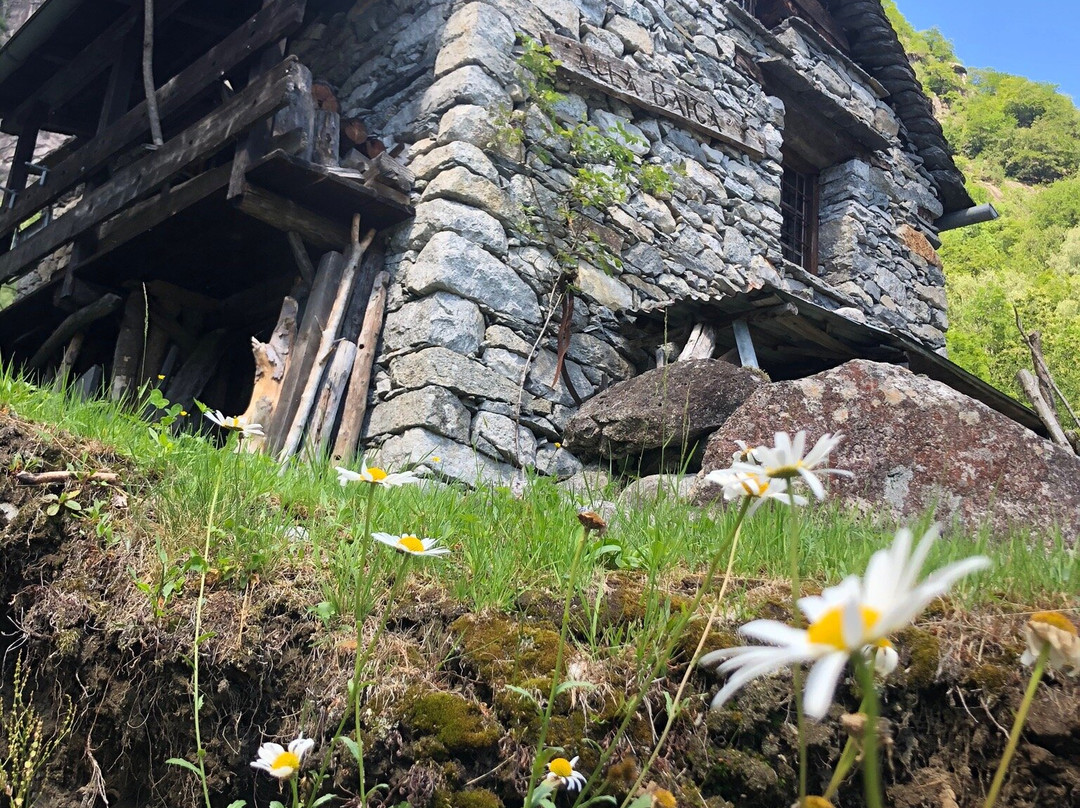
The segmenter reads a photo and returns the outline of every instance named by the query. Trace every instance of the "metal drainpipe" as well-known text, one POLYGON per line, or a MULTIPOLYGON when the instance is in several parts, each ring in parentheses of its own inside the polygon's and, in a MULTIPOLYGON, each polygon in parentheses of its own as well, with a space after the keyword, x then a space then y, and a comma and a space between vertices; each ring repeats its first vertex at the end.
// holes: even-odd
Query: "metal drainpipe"
POLYGON ((937 220, 935 226, 938 232, 942 232, 986 222, 999 218, 999 214, 990 202, 969 208, 948 213, 937 220))

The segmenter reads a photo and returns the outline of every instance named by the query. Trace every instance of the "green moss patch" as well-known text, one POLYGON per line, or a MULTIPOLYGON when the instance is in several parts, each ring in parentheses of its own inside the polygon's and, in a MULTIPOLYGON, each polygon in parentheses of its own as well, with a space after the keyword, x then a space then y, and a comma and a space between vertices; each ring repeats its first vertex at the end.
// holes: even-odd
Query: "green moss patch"
POLYGON ((401 717, 402 726, 415 738, 413 753, 415 757, 430 757, 441 761, 457 755, 469 755, 493 747, 503 735, 503 729, 495 719, 483 711, 480 706, 455 693, 443 692, 431 692, 420 694, 410 691, 406 695, 401 717))

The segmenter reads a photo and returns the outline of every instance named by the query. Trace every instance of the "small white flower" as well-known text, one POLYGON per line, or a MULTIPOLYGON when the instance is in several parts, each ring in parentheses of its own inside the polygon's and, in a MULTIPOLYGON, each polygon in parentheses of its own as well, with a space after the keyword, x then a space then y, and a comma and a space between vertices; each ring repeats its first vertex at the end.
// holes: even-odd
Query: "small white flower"
POLYGON ((824 434, 809 452, 805 453, 806 431, 798 431, 793 440, 786 432, 776 432, 775 445, 771 447, 763 446, 742 450, 741 454, 747 457, 747 461, 735 461, 731 470, 757 474, 762 473, 771 478, 789 480, 800 477, 804 480, 817 499, 823 500, 826 492, 817 474, 835 474, 851 476, 850 472, 829 468, 820 467, 840 441, 841 435, 824 434))
POLYGON ((246 438, 256 436, 263 437, 264 433, 261 423, 246 423, 241 417, 237 416, 230 417, 226 416, 219 410, 206 410, 204 413, 205 417, 221 428, 230 431, 240 432, 242 438, 246 438))
POLYGON ((1025 666, 1031 666, 1047 646, 1049 647, 1048 665, 1070 675, 1080 674, 1080 639, 1076 626, 1059 612, 1040 612, 1033 615, 1024 627, 1024 635, 1027 646, 1020 660, 1025 666))
POLYGON ((755 620, 742 627, 741 634, 771 645, 745 646, 718 650, 702 657, 701 665, 723 661, 718 671, 732 674, 712 703, 716 709, 749 681, 789 665, 813 662, 805 687, 804 704, 807 716, 820 719, 827 712, 844 666, 853 653, 863 653, 867 645, 875 650, 874 666, 879 672, 895 666, 895 658, 886 651, 878 657, 888 635, 909 624, 932 600, 946 593, 955 581, 990 564, 986 557, 973 557, 947 565, 918 582, 924 562, 939 533, 936 526, 926 533, 914 551, 911 547, 912 535, 908 529, 898 530, 892 546, 873 554, 864 577, 850 576, 837 586, 825 589, 821 595, 802 598, 798 604, 809 625, 804 631, 773 620, 755 620))
POLYGON ((400 552, 412 555, 423 556, 436 556, 448 554, 451 550, 438 546, 438 540, 431 538, 421 539, 414 535, 410 534, 395 535, 381 532, 373 532, 372 538, 395 549, 400 552))
POLYGON ((881 640, 875 645, 868 645, 863 650, 864 655, 868 662, 872 663, 876 674, 883 678, 889 676, 898 666, 899 659, 898 654, 891 642, 887 640, 881 640))
POLYGON ((580 757, 576 756, 569 760, 560 757, 552 759, 547 765, 548 771, 545 780, 569 791, 567 792, 580 790, 587 783, 587 778, 575 768, 580 757))
POLYGON ((294 773, 298 771, 304 757, 314 745, 314 739, 306 739, 301 736, 289 743, 288 749, 283 748, 280 744, 269 742, 264 743, 259 747, 257 760, 249 764, 254 768, 263 770, 279 780, 286 780, 292 777, 294 773))
POLYGON ((795 504, 800 506, 808 504, 804 496, 790 494, 788 480, 770 477, 761 470, 752 471, 748 470, 748 464, 743 463, 738 470, 732 468, 712 471, 705 477, 706 481, 719 485, 723 488, 723 497, 726 502, 746 498, 752 500, 746 515, 751 516, 766 500, 773 500, 787 504, 791 504, 793 498, 795 504))
POLYGON ((410 471, 395 473, 388 473, 379 467, 367 467, 366 458, 362 462, 361 470, 357 472, 340 466, 335 468, 338 474, 338 481, 343 487, 351 482, 359 481, 386 487, 391 487, 420 482, 420 478, 410 471))

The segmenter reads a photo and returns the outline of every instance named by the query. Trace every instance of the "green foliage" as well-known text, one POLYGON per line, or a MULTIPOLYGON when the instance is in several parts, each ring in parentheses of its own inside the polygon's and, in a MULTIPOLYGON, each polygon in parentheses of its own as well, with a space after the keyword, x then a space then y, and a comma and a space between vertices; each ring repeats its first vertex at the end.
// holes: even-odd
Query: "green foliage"
POLYGON ((1053 86, 987 69, 959 70, 952 46, 936 29, 918 32, 903 18, 891 0, 886 3, 887 12, 925 88, 939 99, 944 110, 943 127, 969 180, 969 189, 976 202, 992 202, 1002 216, 996 221, 943 234, 950 321, 948 342, 951 359, 1000 388, 1020 396, 1015 376, 1018 369, 1031 366, 1030 356, 1017 331, 1014 308, 1020 313, 1025 329, 1041 331, 1046 359, 1061 389, 1074 405, 1080 402, 1080 368, 1073 358, 1080 333, 1080 139, 1080 110, 1053 86))
POLYGON ((70 733, 76 711, 69 700, 51 728, 47 730, 45 719, 26 695, 27 675, 21 654, 16 660, 9 700, 0 705, 0 793, 5 799, 0 801, 15 808, 28 808, 36 804, 36 791, 45 767, 70 733))
POLYGON ((612 206, 627 202, 636 190, 655 195, 670 194, 674 187, 674 180, 668 167, 656 164, 643 164, 631 148, 644 142, 640 136, 630 133, 620 124, 610 133, 584 121, 567 122, 560 116, 559 105, 565 98, 556 88, 555 82, 558 63, 548 47, 527 36, 520 36, 521 52, 518 58, 519 76, 525 100, 522 110, 504 110, 497 122, 497 142, 503 146, 525 147, 531 156, 543 164, 552 163, 554 152, 558 152, 571 172, 572 179, 556 210, 545 210, 539 203, 523 211, 531 223, 525 228, 534 236, 561 231, 567 236, 552 243, 557 260, 568 273, 575 271, 579 262, 585 260, 609 271, 619 265, 619 257, 592 233, 585 219, 612 206), (540 114, 546 135, 541 142, 526 142, 525 125, 530 106, 540 114))

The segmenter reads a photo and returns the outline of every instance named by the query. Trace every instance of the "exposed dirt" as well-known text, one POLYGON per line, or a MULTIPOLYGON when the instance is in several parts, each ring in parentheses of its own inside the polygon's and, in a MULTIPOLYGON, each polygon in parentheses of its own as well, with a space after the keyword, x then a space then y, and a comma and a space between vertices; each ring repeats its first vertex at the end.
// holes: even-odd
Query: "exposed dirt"
MULTIPOLYGON (((36 707, 54 720, 66 694, 78 706, 75 728, 49 769, 39 805, 66 808, 169 806, 201 805, 194 776, 164 761, 172 756, 191 759, 196 746, 191 708, 190 665, 194 585, 159 609, 134 586, 131 571, 143 562, 123 541, 102 542, 86 519, 44 513, 53 490, 16 485, 14 470, 107 467, 128 478, 132 471, 102 448, 50 437, 36 427, 0 415, 0 500, 19 509, 10 521, 0 515, 0 601, 3 605, 4 699, 8 701, 15 656, 29 659, 36 707)), ((371 804, 487 808, 519 804, 539 725, 532 706, 506 684, 529 689, 549 683, 558 632, 546 597, 522 598, 520 615, 470 615, 432 589, 409 590, 380 646, 364 712, 368 783, 388 783, 371 804)), ((317 739, 316 760, 342 715, 355 645, 348 625, 332 632, 310 614, 309 606, 321 599, 313 581, 301 577, 260 582, 245 591, 210 587, 202 630, 213 634, 201 647, 202 732, 214 806, 241 799, 261 808, 280 795, 275 784, 249 767, 260 741, 294 738, 299 730, 317 739)), ((941 601, 921 623, 898 638, 902 666, 887 689, 884 708, 893 739, 886 770, 890 804, 898 808, 963 808, 980 805, 1023 688, 1018 631, 1022 618, 989 610, 966 614, 941 601)), ((692 699, 652 776, 675 793, 681 806, 784 808, 795 791, 793 711, 789 680, 779 677, 755 683, 721 712, 706 711, 717 682, 704 672, 691 680, 692 699)), ((1042 685, 1000 806, 1080 806, 1080 689, 1074 681, 1050 679, 1042 685)), ((630 659, 592 658, 583 644, 568 659, 576 675, 602 685, 594 691, 559 697, 549 740, 580 756, 586 772, 598 757, 590 737, 601 746, 618 723, 630 659)), ((663 690, 673 692, 684 669, 677 663, 651 693, 607 776, 615 795, 632 781, 635 757, 646 756, 664 719, 663 690)), ((839 708, 811 732, 811 789, 823 789, 844 741, 839 708)), ((612 577, 605 622, 637 620, 641 582, 631 575, 612 577)), ((781 610, 787 595, 775 585, 745 581, 746 597, 763 614, 781 610)), ((355 771, 339 756, 334 791, 346 798, 357 788, 355 771)), ((862 805, 855 782, 842 789, 838 806, 862 805)), ((116 502, 117 533, 140 533, 124 516, 116 502)), ((842 703, 852 709, 857 700, 849 683, 841 687, 842 703)), ((729 626, 710 637, 713 645, 734 640, 729 626)), ((147 482, 127 480, 131 491, 147 482)))

